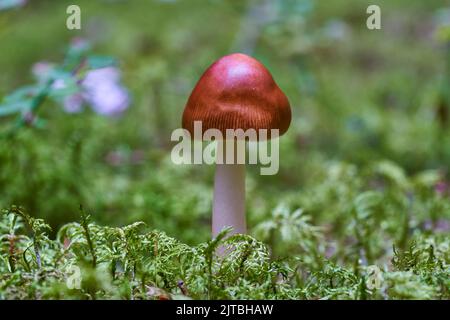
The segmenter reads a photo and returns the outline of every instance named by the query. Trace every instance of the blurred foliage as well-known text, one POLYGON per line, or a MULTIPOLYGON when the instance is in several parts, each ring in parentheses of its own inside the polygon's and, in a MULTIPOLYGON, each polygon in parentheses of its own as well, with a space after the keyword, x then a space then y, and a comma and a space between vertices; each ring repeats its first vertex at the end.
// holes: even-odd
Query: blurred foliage
POLYGON ((7 208, 1 224, 0 298, 157 298, 187 296, 192 298, 417 299, 449 299, 450 194, 448 165, 450 161, 450 12, 444 1, 396 0, 359 1, 265 0, 231 1, 216 0, 130 1, 69 1, 35 0, 0 12, 0 133, 20 122, 12 134, 0 135, 0 207, 7 208), (291 101, 293 120, 290 129, 280 140, 280 172, 274 176, 260 176, 257 166, 247 167, 247 214, 251 236, 235 236, 215 242, 209 240, 214 167, 206 166, 175 166, 170 159, 170 133, 181 124, 181 114, 189 94, 204 69, 219 57, 237 50, 253 55, 267 66, 291 101), (119 116, 106 117, 91 108, 68 114, 62 98, 81 90, 80 82, 89 71, 112 65, 121 70, 123 84, 132 96, 130 107, 119 116), (53 78, 67 78, 71 90, 53 91, 54 87, 33 77, 32 66, 43 61, 57 67, 53 78), (75 3, 82 8, 82 31, 72 31, 65 29, 66 6, 75 3), (367 5, 376 3, 382 7, 382 30, 372 32, 365 27, 367 5), (82 268, 83 281, 81 290, 68 290, 65 281, 73 264, 82 268), (90 44, 84 53, 65 66, 75 38, 90 44), (214 255, 214 249, 225 241, 237 249, 222 260, 214 255), (371 266, 381 269, 380 286, 370 289, 371 266), (90 62, 74 75, 73 69, 83 58, 90 62), (84 206, 82 223, 71 223, 80 217, 80 205, 84 206), (35 101, 42 90, 48 99, 35 101))

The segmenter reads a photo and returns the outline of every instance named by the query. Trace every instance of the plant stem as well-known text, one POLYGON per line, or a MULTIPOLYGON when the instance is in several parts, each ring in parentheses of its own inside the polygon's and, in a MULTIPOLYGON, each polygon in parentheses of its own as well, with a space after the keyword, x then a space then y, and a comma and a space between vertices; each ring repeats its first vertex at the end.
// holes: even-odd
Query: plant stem
POLYGON ((82 229, 83 227, 84 232, 92 258, 92 264, 94 268, 95 268, 97 264, 97 260, 95 252, 94 245, 91 238, 89 228, 89 216, 85 214, 84 210, 83 210, 82 206, 80 206, 81 216, 82 216, 81 223, 82 229))
POLYGON ((232 233, 246 233, 245 204, 245 164, 217 164, 216 166, 214 190, 212 228, 213 238, 225 227, 229 226, 233 228, 232 233))

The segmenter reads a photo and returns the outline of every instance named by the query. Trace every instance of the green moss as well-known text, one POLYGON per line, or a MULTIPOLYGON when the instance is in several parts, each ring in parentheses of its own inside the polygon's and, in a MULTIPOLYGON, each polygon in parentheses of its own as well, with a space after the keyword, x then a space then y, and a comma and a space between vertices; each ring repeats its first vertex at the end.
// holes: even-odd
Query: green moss
MULTIPOLYGON (((227 230, 211 241, 193 247, 184 244, 160 231, 148 231, 142 222, 119 228, 105 227, 90 223, 83 213, 81 222, 64 225, 58 232, 55 240, 47 238, 45 231, 49 227, 41 220, 32 218, 20 208, 13 207, 3 212, 0 227, 1 232, 0 297, 4 299, 182 299, 408 299, 449 299, 449 285, 450 267, 448 257, 449 240, 430 237, 415 243, 405 252, 394 251, 392 266, 378 268, 380 281, 368 289, 368 281, 373 275, 364 263, 344 267, 314 253, 317 264, 308 259, 310 252, 283 259, 272 259, 269 246, 249 236, 237 235, 225 237, 227 230), (440 249, 435 251, 433 246, 426 246, 431 241, 440 249), (224 253, 219 257, 216 253, 219 246, 224 253)), ((295 240, 301 245, 320 245, 317 240, 306 237, 295 240)))

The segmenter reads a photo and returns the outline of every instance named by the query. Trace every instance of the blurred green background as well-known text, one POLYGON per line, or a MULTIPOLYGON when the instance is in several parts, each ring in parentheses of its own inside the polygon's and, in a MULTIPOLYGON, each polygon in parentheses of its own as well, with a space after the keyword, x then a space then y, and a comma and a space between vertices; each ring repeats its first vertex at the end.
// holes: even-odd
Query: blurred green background
MULTIPOLYGON (((367 230, 367 237, 374 233, 382 243, 387 237, 399 242, 415 230, 428 230, 427 224, 448 223, 448 165, 450 161, 449 95, 450 63, 448 28, 450 24, 449 2, 436 0, 336 1, 291 0, 255 1, 195 0, 140 1, 136 0, 75 1, 33 0, 21 7, 0 11, 0 98, 33 81, 32 66, 41 61, 60 63, 73 38, 84 38, 92 44, 92 53, 116 57, 122 77, 121 81, 130 93, 131 102, 127 110, 118 117, 104 117, 87 108, 78 113, 68 113, 56 102, 48 100, 39 108, 38 115, 46 121, 44 127, 19 129, 14 135, 0 138, 0 208, 16 204, 25 207, 32 215, 45 218, 54 228, 79 218, 78 208, 81 203, 99 223, 120 225, 140 220, 189 244, 195 244, 209 239, 214 167, 205 165, 175 166, 170 161, 170 133, 181 125, 181 115, 188 96, 203 71, 219 57, 234 52, 250 54, 265 64, 291 102, 293 118, 289 131, 281 138, 280 171, 276 176, 260 176, 258 167, 252 166, 247 171, 247 212, 251 234, 258 235, 256 226, 270 218, 275 207, 282 205, 292 210, 302 207, 314 224, 322 226, 327 236, 338 241, 347 242, 352 223, 359 220, 351 213, 354 199, 361 191, 374 190, 382 194, 384 200, 367 230), (66 8, 70 3, 81 6, 82 30, 66 30, 66 8), (380 5, 382 12, 382 30, 368 30, 366 8, 371 4, 380 5)), ((15 118, 2 117, 0 126, 5 129, 15 118)), ((379 247, 390 246, 390 240, 379 247)))

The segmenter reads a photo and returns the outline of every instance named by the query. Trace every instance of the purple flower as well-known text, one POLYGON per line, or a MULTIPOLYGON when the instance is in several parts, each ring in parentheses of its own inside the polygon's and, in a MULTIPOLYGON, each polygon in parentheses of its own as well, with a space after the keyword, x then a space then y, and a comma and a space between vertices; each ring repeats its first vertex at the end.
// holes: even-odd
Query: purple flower
POLYGON ((110 151, 106 156, 106 162, 109 164, 113 166, 118 166, 122 165, 125 161, 124 154, 118 151, 110 151))
POLYGON ((118 83, 120 80, 120 73, 118 69, 113 67, 104 67, 106 68, 95 69, 88 72, 83 81, 83 86, 87 88, 87 89, 91 89, 96 87, 100 84, 107 82, 118 83))
POLYGON ((135 150, 131 155, 131 163, 135 164, 139 164, 143 162, 145 159, 145 152, 142 150, 135 150))
POLYGON ((67 86, 64 80, 62 79, 57 79, 53 82, 52 87, 53 89, 58 90, 66 88, 67 86))
POLYGON ((44 61, 43 61, 35 63, 32 67, 32 73, 35 77, 37 80, 42 81, 46 80, 48 76, 53 69, 54 68, 54 64, 44 61))
POLYGON ((424 221, 423 226, 424 230, 436 232, 441 233, 446 233, 450 231, 450 221, 445 219, 439 219, 435 221, 430 220, 432 219, 428 219, 424 221))
POLYGON ((438 182, 435 186, 435 192, 440 195, 442 196, 445 195, 448 189, 448 184, 446 182, 442 181, 440 182, 438 182))
POLYGON ((123 150, 113 150, 109 152, 108 153, 105 158, 106 161, 109 165, 114 166, 119 166, 129 164, 134 165, 138 165, 142 163, 144 161, 145 157, 145 152, 142 150, 138 149, 130 152, 123 150))
POLYGON ((129 99, 128 92, 123 88, 119 85, 112 83, 104 83, 92 89, 86 91, 84 98, 90 103, 93 110, 97 113, 101 115, 111 116, 115 116, 119 115, 124 112, 127 108, 129 104, 129 99))
MULTIPOLYGON (((98 114, 106 116, 119 116, 130 106, 130 96, 128 91, 124 88, 120 82, 121 78, 120 71, 114 67, 106 67, 88 71, 85 77, 81 82, 80 87, 81 92, 75 93, 69 96, 63 98, 62 102, 64 110, 69 113, 74 113, 81 112, 83 108, 83 104, 86 103, 98 114)), ((42 83, 48 80, 51 73, 55 66, 51 63, 44 61, 33 64, 32 71, 33 75, 42 83)), ((51 88, 55 90, 65 89, 68 85, 64 79, 60 78, 54 81, 51 88)), ((87 44, 81 39, 75 40, 73 45, 82 47, 87 44)))
POLYGON ((450 231, 450 220, 440 219, 436 222, 434 231, 439 232, 446 233, 450 231))
POLYGON ((96 113, 107 116, 117 116, 123 113, 128 107, 130 103, 130 99, 128 91, 120 85, 120 73, 118 69, 111 67, 96 69, 88 72, 88 73, 82 83, 83 93, 83 97, 91 106, 96 113))
POLYGON ((77 37, 73 38, 70 45, 71 45, 71 48, 80 51, 84 51, 88 49, 90 45, 89 42, 85 39, 80 37, 77 37))
POLYGON ((78 113, 82 111, 83 107, 83 96, 81 93, 77 93, 72 95, 65 98, 63 102, 63 106, 64 110, 68 113, 78 113))

